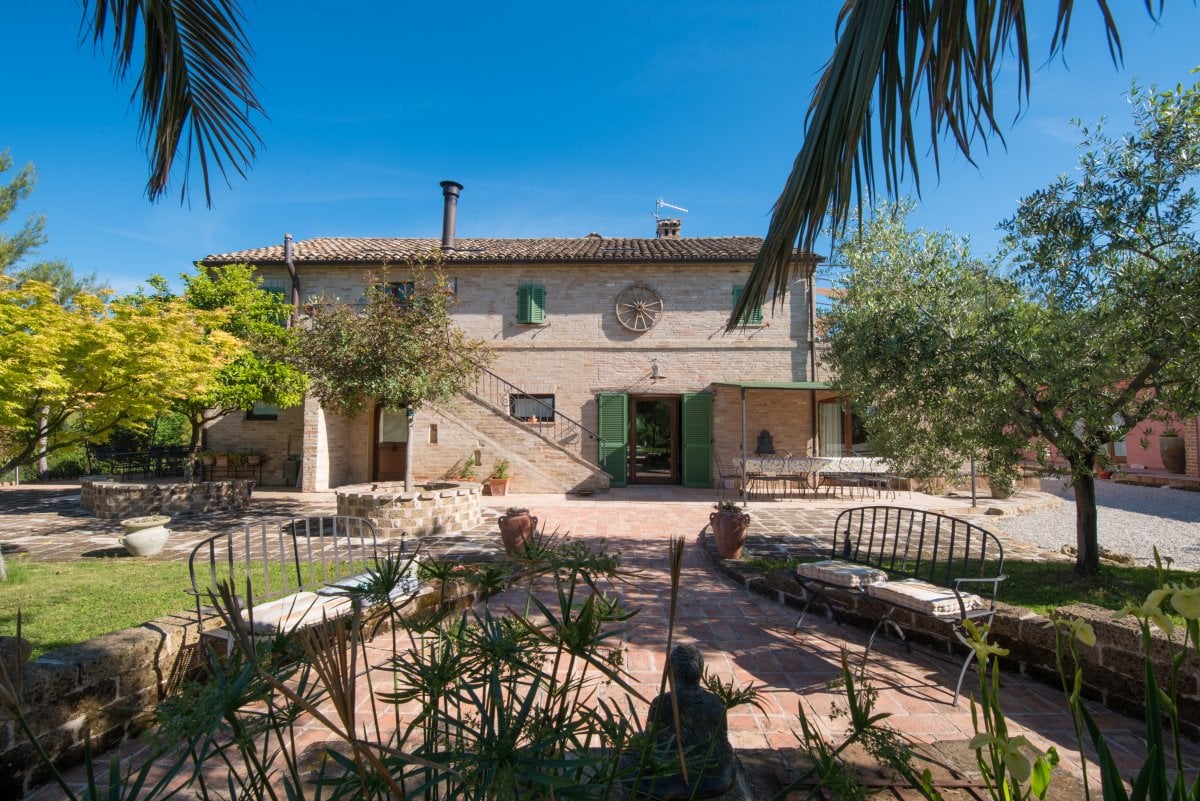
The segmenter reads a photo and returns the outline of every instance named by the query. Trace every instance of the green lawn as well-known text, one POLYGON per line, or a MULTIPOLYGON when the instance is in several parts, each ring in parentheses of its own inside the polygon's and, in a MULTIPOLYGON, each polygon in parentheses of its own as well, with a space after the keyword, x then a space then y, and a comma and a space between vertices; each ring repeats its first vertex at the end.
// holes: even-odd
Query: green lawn
MULTIPOLYGON (((8 558, 9 581, 0 585, 0 634, 15 634, 17 608, 22 610, 24 636, 34 645, 34 656, 109 632, 133 626, 170 614, 190 611, 192 602, 184 589, 190 586, 186 562, 151 562, 129 559, 98 559, 61 563, 35 563, 8 558)), ((1007 562, 1004 569, 1009 578, 1001 585, 1000 600, 1045 614, 1070 603, 1084 602, 1115 610, 1129 603, 1141 603, 1156 584, 1154 570, 1104 565, 1098 578, 1084 579, 1075 574, 1070 563, 1007 562)), ((795 567, 796 560, 750 560, 749 564, 763 570, 795 567)), ((1169 571, 1168 580, 1179 581, 1195 573, 1169 571)))
POLYGON ((186 562, 150 562, 132 559, 92 559, 61 563, 35 563, 9 557, 6 561, 10 581, 0 584, 0 634, 15 634, 18 607, 22 616, 23 636, 34 645, 34 658, 48 651, 84 641, 101 634, 139 625, 153 619, 192 608, 191 598, 184 590, 190 586, 186 562))
MULTIPOLYGON (((1010 560, 1004 563, 1004 573, 1009 577, 1000 585, 999 600, 1044 614, 1073 603, 1088 603, 1112 610, 1119 610, 1129 603, 1141 604, 1149 593, 1158 586, 1155 572, 1152 568, 1103 565, 1098 576, 1086 579, 1075 573, 1071 562, 1023 562, 1010 560)), ((761 570, 796 567, 797 560, 751 560, 747 563, 761 570)), ((1184 578, 1197 576, 1193 572, 1175 570, 1166 572, 1168 582, 1181 582, 1184 578)))

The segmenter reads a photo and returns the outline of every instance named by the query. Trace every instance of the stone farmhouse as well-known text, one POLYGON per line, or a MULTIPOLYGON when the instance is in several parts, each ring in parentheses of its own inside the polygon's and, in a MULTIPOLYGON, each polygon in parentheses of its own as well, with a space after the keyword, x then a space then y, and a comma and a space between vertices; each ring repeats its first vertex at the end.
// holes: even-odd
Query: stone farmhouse
POLYGON ((263 484, 296 484, 307 492, 366 482, 400 480, 409 459, 417 480, 444 478, 470 457, 482 480, 500 459, 510 460, 513 492, 566 492, 645 483, 714 487, 740 453, 754 453, 760 434, 767 432, 777 453, 837 455, 852 448, 856 430, 828 385, 817 381, 813 315, 813 272, 820 258, 798 254, 800 276, 784 302, 751 310, 734 332, 724 329, 763 241, 754 237, 683 237, 679 219, 659 219, 654 238, 609 237, 594 233, 576 239, 461 239, 454 237, 459 184, 446 181, 442 238, 318 238, 206 257, 202 266, 253 263, 269 289, 290 295, 297 307, 326 296, 355 301, 363 295, 367 272, 382 273, 403 293, 405 265, 438 259, 454 295, 449 314, 456 325, 493 346, 497 357, 472 390, 448 403, 415 409, 411 441, 406 441, 405 409, 377 408, 348 420, 309 399, 298 409, 261 407, 217 420, 206 433, 209 450, 252 450, 264 455, 263 484))

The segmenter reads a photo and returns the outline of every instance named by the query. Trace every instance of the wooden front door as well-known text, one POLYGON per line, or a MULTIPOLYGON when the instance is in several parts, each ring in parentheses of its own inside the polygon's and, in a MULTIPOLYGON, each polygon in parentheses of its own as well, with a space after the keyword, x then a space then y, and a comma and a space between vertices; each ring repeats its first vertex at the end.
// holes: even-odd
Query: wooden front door
POLYGON ((408 440, 407 409, 394 409, 378 406, 375 413, 374 430, 374 438, 375 448, 372 475, 372 481, 403 481, 408 460, 408 440))

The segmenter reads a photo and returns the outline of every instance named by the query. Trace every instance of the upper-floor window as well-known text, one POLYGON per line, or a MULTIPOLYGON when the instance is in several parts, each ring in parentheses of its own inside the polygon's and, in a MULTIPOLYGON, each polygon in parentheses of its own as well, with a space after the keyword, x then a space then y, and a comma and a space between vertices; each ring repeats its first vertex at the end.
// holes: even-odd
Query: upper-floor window
POLYGON ((246 416, 246 420, 278 420, 278 407, 274 405, 260 402, 256 402, 251 410, 247 411, 246 416))
MULTIPOLYGON (((763 312, 761 302, 752 307, 747 309, 738 318, 737 325, 742 326, 761 326, 763 323, 763 312)), ((732 309, 736 309, 744 289, 744 285, 734 285, 732 291, 732 309)))
POLYGON ((545 322, 545 285, 528 283, 518 286, 518 299, 517 322, 527 324, 540 324, 545 322))

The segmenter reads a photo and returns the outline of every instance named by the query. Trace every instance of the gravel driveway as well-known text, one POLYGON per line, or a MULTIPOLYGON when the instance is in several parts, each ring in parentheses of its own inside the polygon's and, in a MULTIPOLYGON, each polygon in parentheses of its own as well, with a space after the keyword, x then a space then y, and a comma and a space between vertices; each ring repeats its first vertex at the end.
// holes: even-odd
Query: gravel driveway
MULTIPOLYGON (((1174 558, 1173 567, 1200 570, 1200 492, 1114 483, 1098 479, 1096 486, 1099 544, 1108 550, 1131 554, 1142 564, 1153 564, 1153 547, 1157 546, 1161 556, 1174 558)), ((1046 549, 1057 551, 1064 545, 1076 543, 1074 490, 1064 488, 1061 479, 1042 479, 1042 490, 1063 497, 1064 503, 1057 508, 1018 516, 1000 518, 991 523, 991 527, 1046 549)))

